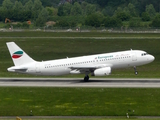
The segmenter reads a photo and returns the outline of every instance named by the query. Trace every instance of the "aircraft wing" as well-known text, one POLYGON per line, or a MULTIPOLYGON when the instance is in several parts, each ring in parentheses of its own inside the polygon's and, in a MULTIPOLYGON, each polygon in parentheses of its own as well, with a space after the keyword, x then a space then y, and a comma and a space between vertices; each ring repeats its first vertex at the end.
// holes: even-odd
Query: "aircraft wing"
POLYGON ((69 68, 73 69, 96 69, 106 67, 111 67, 113 65, 109 64, 97 64, 99 65, 95 65, 87 66, 89 65, 85 66, 84 65, 82 66, 73 66, 69 68))
POLYGON ((113 65, 107 64, 97 64, 99 65, 85 66, 74 66, 69 68, 72 70, 71 73, 81 73, 92 72, 96 69, 106 67, 110 67, 113 65))

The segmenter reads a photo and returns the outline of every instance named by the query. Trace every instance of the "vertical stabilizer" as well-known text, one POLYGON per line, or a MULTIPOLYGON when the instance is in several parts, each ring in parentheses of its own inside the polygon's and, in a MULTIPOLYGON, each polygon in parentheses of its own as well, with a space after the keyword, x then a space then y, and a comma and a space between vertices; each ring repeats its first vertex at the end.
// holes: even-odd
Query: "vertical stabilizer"
POLYGON ((25 53, 20 47, 13 42, 8 42, 6 43, 9 50, 10 54, 15 66, 17 66, 29 63, 34 62, 35 62, 32 58, 25 53))

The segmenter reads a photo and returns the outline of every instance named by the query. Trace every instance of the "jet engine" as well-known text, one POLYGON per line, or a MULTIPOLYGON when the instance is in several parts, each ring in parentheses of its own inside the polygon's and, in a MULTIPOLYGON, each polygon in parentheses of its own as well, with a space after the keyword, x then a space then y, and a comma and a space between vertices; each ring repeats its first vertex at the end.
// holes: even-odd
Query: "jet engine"
POLYGON ((90 74, 93 76, 106 76, 111 74, 111 68, 109 67, 103 67, 105 68, 101 68, 94 70, 94 72, 90 74))

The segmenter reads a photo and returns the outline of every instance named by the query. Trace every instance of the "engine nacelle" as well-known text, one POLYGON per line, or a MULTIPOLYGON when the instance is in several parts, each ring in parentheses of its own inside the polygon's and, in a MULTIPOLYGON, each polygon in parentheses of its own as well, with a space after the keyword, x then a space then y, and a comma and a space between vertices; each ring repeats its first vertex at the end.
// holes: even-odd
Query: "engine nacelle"
POLYGON ((111 68, 109 67, 103 67, 105 68, 100 68, 95 70, 92 74, 92 76, 106 76, 111 74, 111 68))

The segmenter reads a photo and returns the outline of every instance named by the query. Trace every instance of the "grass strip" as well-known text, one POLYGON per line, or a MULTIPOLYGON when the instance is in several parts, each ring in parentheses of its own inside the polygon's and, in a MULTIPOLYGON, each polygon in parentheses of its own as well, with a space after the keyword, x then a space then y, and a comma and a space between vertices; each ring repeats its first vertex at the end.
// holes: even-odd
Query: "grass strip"
POLYGON ((160 34, 158 33, 118 33, 102 32, 51 32, 35 31, 28 31, 14 32, 10 31, 12 32, 0 32, 0 37, 150 37, 148 38, 156 37, 160 37, 160 34))
POLYGON ((160 89, 158 88, 101 88, 57 88, 23 87, 0 87, 0 116, 126 116, 126 112, 131 116, 160 116, 159 110, 160 108, 160 101, 159 103, 160 95, 160 89))

